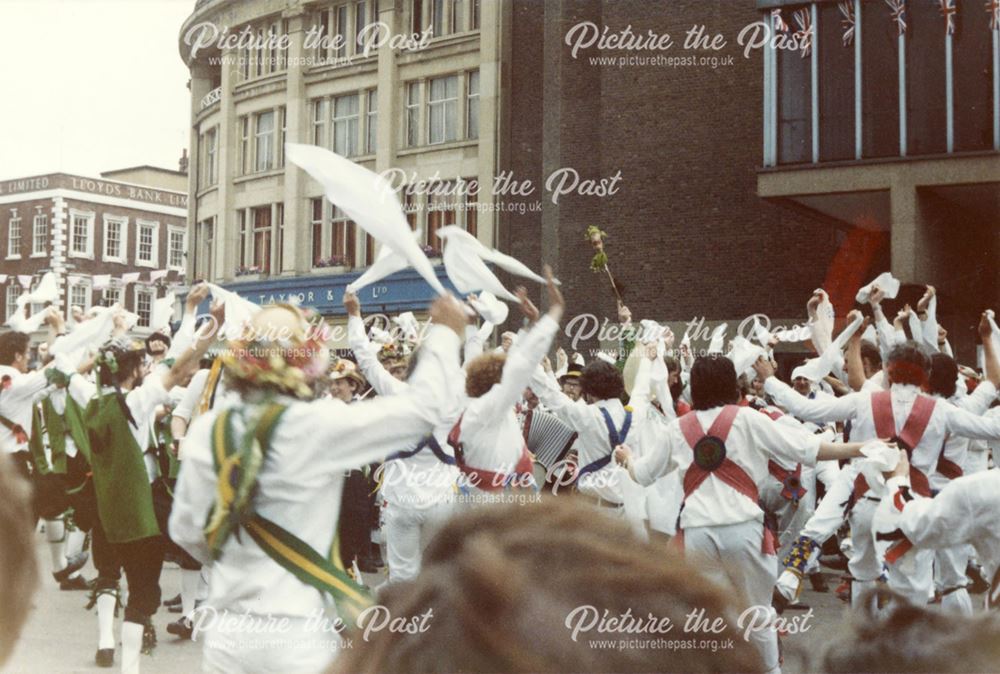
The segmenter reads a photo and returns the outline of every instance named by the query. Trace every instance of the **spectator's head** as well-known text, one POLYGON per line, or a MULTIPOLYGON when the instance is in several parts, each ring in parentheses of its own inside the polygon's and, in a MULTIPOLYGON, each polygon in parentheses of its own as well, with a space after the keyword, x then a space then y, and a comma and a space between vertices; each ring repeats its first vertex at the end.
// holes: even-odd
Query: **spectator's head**
POLYGON ((471 398, 477 398, 488 392, 495 384, 500 382, 506 360, 506 354, 502 352, 491 352, 481 354, 472 359, 466 366, 466 393, 471 398))
POLYGON ((956 391, 959 371, 956 362, 952 357, 939 353, 934 353, 931 358, 931 372, 929 380, 929 388, 931 393, 939 395, 946 399, 950 398, 955 395, 956 391))
POLYGON ((7 456, 0 453, 0 539, 3 543, 0 547, 0 577, 3 581, 0 585, 0 668, 9 657, 17 641, 31 606, 31 598, 37 586, 38 575, 34 544, 34 529, 35 519, 32 509, 32 499, 30 486, 18 473, 7 456))
POLYGON ((392 617, 408 619, 429 614, 424 632, 372 631, 367 641, 357 637, 354 648, 342 651, 334 666, 334 672, 529 672, 698 672, 759 671, 757 650, 737 632, 736 615, 726 593, 705 579, 666 542, 640 542, 623 522, 601 515, 571 498, 552 498, 528 505, 499 505, 473 509, 450 520, 432 540, 424 555, 421 572, 414 580, 389 586, 378 599, 392 617), (665 648, 617 647, 623 637, 681 639, 686 614, 702 608, 707 616, 723 618, 727 625, 723 633, 711 637, 721 642, 732 640, 732 648, 675 650, 665 648), (674 629, 658 636, 600 632, 594 624, 603 617, 621 618, 626 612, 636 620, 669 619, 674 629), (605 638, 616 642, 613 649, 593 648, 590 641, 605 638))
POLYGON ((578 400, 582 395, 580 382, 581 372, 575 369, 567 372, 558 379, 563 393, 573 401, 578 400))
POLYGON ((741 398, 734 364, 729 358, 719 355, 698 356, 693 365, 691 371, 690 388, 693 410, 705 410, 724 405, 737 404, 741 398))
POLYGON ((331 385, 331 396, 349 404, 365 387, 366 381, 359 371, 356 363, 347 359, 339 359, 333 366, 330 373, 331 385))
POLYGON ((594 402, 602 400, 620 398, 624 392, 624 379, 620 370, 614 365, 598 357, 583 369, 580 380, 582 394, 588 402, 594 402))
POLYGON ((931 370, 931 364, 930 359, 922 348, 913 341, 907 341, 892 348, 888 356, 887 372, 890 384, 905 384, 914 385, 926 389, 931 370))
POLYGON ((165 356, 171 344, 171 340, 169 336, 160 332, 154 332, 147 337, 145 341, 146 350, 149 355, 157 358, 165 356))
POLYGON ((512 347, 516 339, 516 333, 508 331, 501 333, 501 348, 505 353, 512 347))
POLYGON ((881 354, 876 344, 868 340, 862 340, 860 346, 862 362, 866 379, 870 378, 882 369, 882 359, 881 354))
POLYGON ((30 358, 30 336, 24 332, 10 331, 0 335, 0 365, 10 366, 23 373, 27 371, 30 358))
POLYGON ((864 601, 865 609, 854 613, 840 636, 828 640, 818 662, 814 663, 813 670, 833 673, 848 672, 979 672, 996 671, 1000 660, 1000 616, 995 612, 978 613, 972 616, 936 611, 914 605, 886 589, 875 593, 889 604, 881 609, 873 608, 875 601, 864 601))

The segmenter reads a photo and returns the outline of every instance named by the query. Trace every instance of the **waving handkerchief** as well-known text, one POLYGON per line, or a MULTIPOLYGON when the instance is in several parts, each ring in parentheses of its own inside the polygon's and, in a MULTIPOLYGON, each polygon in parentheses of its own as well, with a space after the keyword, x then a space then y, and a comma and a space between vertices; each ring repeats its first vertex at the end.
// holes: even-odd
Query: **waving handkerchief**
POLYGON ((860 327, 864 318, 859 314, 825 350, 819 357, 811 359, 793 371, 792 378, 802 377, 815 382, 820 381, 834 370, 843 368, 844 358, 842 351, 847 342, 860 327))
MULTIPOLYGON (((384 244, 380 249, 372 265, 355 281, 347 285, 346 290, 356 294, 360 289, 377 282, 389 276, 410 266, 408 261, 404 257, 384 244)), ((413 233, 414 239, 418 241, 422 230, 417 229, 413 233)))
POLYGON ((899 280, 893 277, 890 272, 884 272, 871 282, 860 289, 856 295, 856 302, 863 304, 867 303, 874 287, 877 286, 883 291, 887 299, 893 299, 897 297, 901 284, 899 280))
POLYGON ((326 196, 372 237, 396 253, 418 272, 436 292, 443 295, 447 292, 436 276, 429 260, 417 244, 394 191, 385 178, 343 157, 323 148, 287 142, 286 153, 288 160, 302 168, 323 186, 326 196))
POLYGON ((488 291, 484 291, 480 293, 476 299, 469 299, 469 302, 484 320, 495 325, 499 325, 505 322, 509 313, 509 307, 503 302, 497 299, 493 294, 488 291))

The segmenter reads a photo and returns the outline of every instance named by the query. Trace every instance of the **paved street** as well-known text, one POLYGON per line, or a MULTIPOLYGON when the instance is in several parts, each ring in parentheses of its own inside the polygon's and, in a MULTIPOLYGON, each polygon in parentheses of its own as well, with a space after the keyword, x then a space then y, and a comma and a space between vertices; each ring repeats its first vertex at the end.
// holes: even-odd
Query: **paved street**
MULTIPOLYGON (((119 671, 118 651, 114 669, 101 669, 94 665, 97 631, 95 612, 83 610, 87 600, 87 592, 61 592, 48 573, 49 563, 48 551, 40 534, 37 551, 44 575, 42 587, 36 596, 35 607, 12 659, 3 670, 3 674, 75 674, 119 671)), ((831 592, 838 582, 837 576, 830 576, 831 593, 819 594, 807 590, 803 598, 817 614, 810 622, 811 628, 803 634, 788 636, 784 641, 788 657, 784 671, 789 674, 801 671, 801 662, 792 655, 794 651, 812 652, 837 629, 844 613, 844 606, 831 592)), ((154 656, 142 656, 141 667, 143 674, 191 674, 200 672, 200 644, 177 640, 166 632, 166 624, 178 617, 162 608, 154 617, 159 643, 154 656)), ((164 597, 172 597, 180 590, 180 574, 176 566, 169 564, 164 568, 161 580, 164 597)), ((91 578, 96 574, 91 564, 83 570, 86 577, 91 578)), ((789 617, 804 615, 798 611, 785 613, 789 617)))

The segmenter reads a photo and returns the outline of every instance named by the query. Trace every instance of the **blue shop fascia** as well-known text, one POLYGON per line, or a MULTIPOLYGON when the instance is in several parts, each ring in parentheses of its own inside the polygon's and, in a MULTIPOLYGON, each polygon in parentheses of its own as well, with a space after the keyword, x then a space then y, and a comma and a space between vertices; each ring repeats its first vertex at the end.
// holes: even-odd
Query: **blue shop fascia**
MULTIPOLYGON (((285 302, 291 302, 313 309, 325 317, 344 317, 345 313, 342 301, 346 286, 361 276, 362 271, 338 274, 277 277, 242 282, 234 281, 219 285, 258 305, 285 302)), ((435 297, 435 293, 428 283, 413 269, 406 269, 361 289, 358 293, 364 315, 376 313, 394 315, 408 311, 416 313, 424 313, 435 297)), ((437 277, 446 288, 457 295, 459 294, 447 278, 443 266, 438 266, 433 269, 437 277)))

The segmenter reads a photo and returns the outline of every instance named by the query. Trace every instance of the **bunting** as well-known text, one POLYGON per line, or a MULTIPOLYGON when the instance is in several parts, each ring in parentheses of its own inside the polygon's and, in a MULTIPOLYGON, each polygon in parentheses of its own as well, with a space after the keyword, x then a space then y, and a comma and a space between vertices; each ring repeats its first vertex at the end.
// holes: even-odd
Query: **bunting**
POLYGON ((110 274, 104 274, 102 275, 96 275, 92 276, 92 286, 94 290, 101 290, 109 287, 111 278, 110 274))
POLYGON ((20 285, 26 290, 30 288, 32 282, 33 276, 31 275, 18 275, 17 278, 20 285))
POLYGON ((139 282, 140 272, 133 272, 131 273, 126 273, 122 274, 121 279, 124 286, 128 286, 129 284, 139 282))
POLYGON ((167 276, 169 270, 157 270, 149 272, 149 279, 151 283, 153 283, 167 276))
POLYGON ((907 27, 906 6, 906 0, 884 0, 891 11, 891 18, 896 23, 898 31, 898 35, 903 35, 906 31, 907 27))
POLYGON ((852 45, 855 31, 856 21, 853 0, 844 0, 838 3, 838 7, 842 17, 841 23, 844 30, 842 38, 844 47, 852 45))
POLYGON ((946 30, 946 35, 954 35, 955 31, 955 16, 957 13, 957 8, 954 0, 939 0, 939 10, 942 16, 945 20, 946 30))

